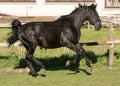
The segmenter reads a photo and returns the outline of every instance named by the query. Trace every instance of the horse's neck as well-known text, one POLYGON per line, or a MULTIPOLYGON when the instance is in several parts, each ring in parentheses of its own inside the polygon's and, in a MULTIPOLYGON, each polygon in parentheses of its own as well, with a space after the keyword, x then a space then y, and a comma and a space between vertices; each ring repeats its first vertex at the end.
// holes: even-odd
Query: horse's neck
POLYGON ((79 14, 74 15, 73 19, 73 23, 74 31, 75 31, 77 36, 77 40, 79 40, 81 34, 80 29, 83 24, 85 20, 86 13, 87 12, 83 11, 79 14))
POLYGON ((77 27, 80 28, 81 28, 81 27, 83 24, 85 20, 85 15, 87 14, 83 13, 80 13, 82 14, 77 14, 79 15, 75 18, 75 22, 78 22, 77 27))
POLYGON ((73 24, 76 29, 80 30, 81 27, 85 20, 86 13, 87 12, 83 11, 78 14, 74 15, 73 20, 73 24))

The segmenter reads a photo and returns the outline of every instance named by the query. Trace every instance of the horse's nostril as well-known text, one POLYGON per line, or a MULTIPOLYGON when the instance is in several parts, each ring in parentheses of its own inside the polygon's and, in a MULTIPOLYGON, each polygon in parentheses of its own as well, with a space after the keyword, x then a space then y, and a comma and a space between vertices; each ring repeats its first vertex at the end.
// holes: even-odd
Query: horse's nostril
POLYGON ((100 22, 96 22, 94 26, 95 27, 95 31, 96 29, 97 31, 101 29, 102 26, 100 22))

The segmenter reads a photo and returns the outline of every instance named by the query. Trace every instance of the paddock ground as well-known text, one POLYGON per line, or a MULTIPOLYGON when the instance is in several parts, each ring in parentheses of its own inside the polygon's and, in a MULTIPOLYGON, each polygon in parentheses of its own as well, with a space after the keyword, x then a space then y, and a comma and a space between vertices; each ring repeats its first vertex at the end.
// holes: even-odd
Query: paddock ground
MULTIPOLYGON (((112 70, 108 70, 107 67, 108 54, 107 50, 109 47, 108 45, 92 46, 84 46, 91 61, 93 67, 93 71, 91 73, 86 67, 84 59, 81 57, 79 65, 80 66, 76 68, 72 67, 66 68, 65 65, 66 60, 74 58, 75 53, 69 50, 68 51, 67 53, 64 53, 64 48, 60 48, 51 50, 50 49, 44 50, 46 49, 41 49, 37 48, 34 54, 34 55, 37 59, 42 61, 46 68, 46 73, 38 72, 41 76, 42 77, 35 78, 29 75, 27 70, 25 70, 24 55, 25 51, 23 47, 10 47, 12 48, 4 47, 0 47, 0 86, 89 86, 119 86, 120 84, 120 78, 119 80, 120 74, 120 44, 116 44, 115 47, 114 59, 113 68, 112 70), (14 69, 17 67, 24 70, 22 70, 22 71, 14 69)), ((109 38, 108 37, 107 29, 103 29, 99 31, 95 31, 94 29, 82 29, 81 41, 83 42, 90 41, 95 41, 95 40, 100 41, 104 41, 109 38)), ((11 32, 10 31, 9 29, 0 29, 1 35, 0 40, 1 42, 5 42, 7 37, 7 33, 11 32)), ((115 29, 114 32, 114 37, 115 39, 119 39, 120 35, 119 33, 120 29, 115 29)))

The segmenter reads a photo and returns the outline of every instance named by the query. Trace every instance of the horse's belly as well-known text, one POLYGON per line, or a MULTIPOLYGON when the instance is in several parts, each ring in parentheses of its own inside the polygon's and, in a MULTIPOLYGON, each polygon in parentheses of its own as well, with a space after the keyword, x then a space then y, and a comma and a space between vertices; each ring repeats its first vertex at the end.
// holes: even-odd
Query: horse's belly
POLYGON ((43 47, 44 48, 57 48, 62 46, 60 42, 60 40, 57 40, 53 39, 55 40, 49 39, 47 40, 41 37, 40 39, 39 46, 43 47))

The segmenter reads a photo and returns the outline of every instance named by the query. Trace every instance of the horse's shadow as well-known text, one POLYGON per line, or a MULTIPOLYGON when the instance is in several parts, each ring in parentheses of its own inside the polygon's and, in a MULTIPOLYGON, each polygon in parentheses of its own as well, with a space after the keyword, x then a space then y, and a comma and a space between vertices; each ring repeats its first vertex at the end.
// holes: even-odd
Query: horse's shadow
MULTIPOLYGON (((68 73, 68 75, 72 74, 76 74, 80 72, 81 71, 85 73, 87 75, 91 75, 91 73, 84 69, 80 68, 80 62, 83 58, 84 59, 81 55, 80 57, 77 62, 77 63, 72 65, 68 67, 65 66, 67 60, 73 60, 75 56, 76 55, 70 56, 66 54, 64 54, 58 57, 51 57, 37 58, 37 60, 41 61, 44 65, 47 71, 48 70, 52 71, 61 70, 66 70, 75 71, 72 73, 68 73)), ((103 56, 108 57, 108 52, 105 53, 101 55, 97 55, 93 52, 89 51, 87 51, 87 56, 88 54, 90 61, 91 59, 92 64, 96 64, 98 62, 98 58, 105 57, 103 56)), ((20 59, 19 65, 14 68, 25 68, 26 67, 26 63, 24 59, 20 59)), ((39 71, 39 67, 35 64, 33 62, 33 65, 36 71, 39 71)), ((120 57, 120 54, 116 53, 115 54, 115 55, 119 55, 120 57)))
MULTIPOLYGON (((71 56, 66 54, 64 54, 58 57, 51 57, 37 58, 37 60, 41 61, 44 65, 47 71, 48 70, 52 71, 61 70, 67 70, 73 71, 75 72, 69 74, 76 74, 80 72, 81 71, 85 73, 87 74, 85 75, 91 75, 91 72, 90 74, 87 70, 83 69, 82 69, 78 66, 80 66, 80 62, 83 58, 80 54, 80 57, 77 62, 77 63, 67 67, 65 65, 67 60, 73 60, 75 56, 76 55, 71 56)), ((96 53, 89 51, 87 53, 93 65, 94 64, 97 62, 97 58, 99 58, 99 56, 97 55, 94 54, 96 53)), ((20 59, 19 65, 14 68, 25 68, 26 67, 26 63, 24 59, 22 59, 24 58, 20 59)), ((39 71, 39 67, 35 64, 33 62, 33 65, 36 71, 39 71)))

